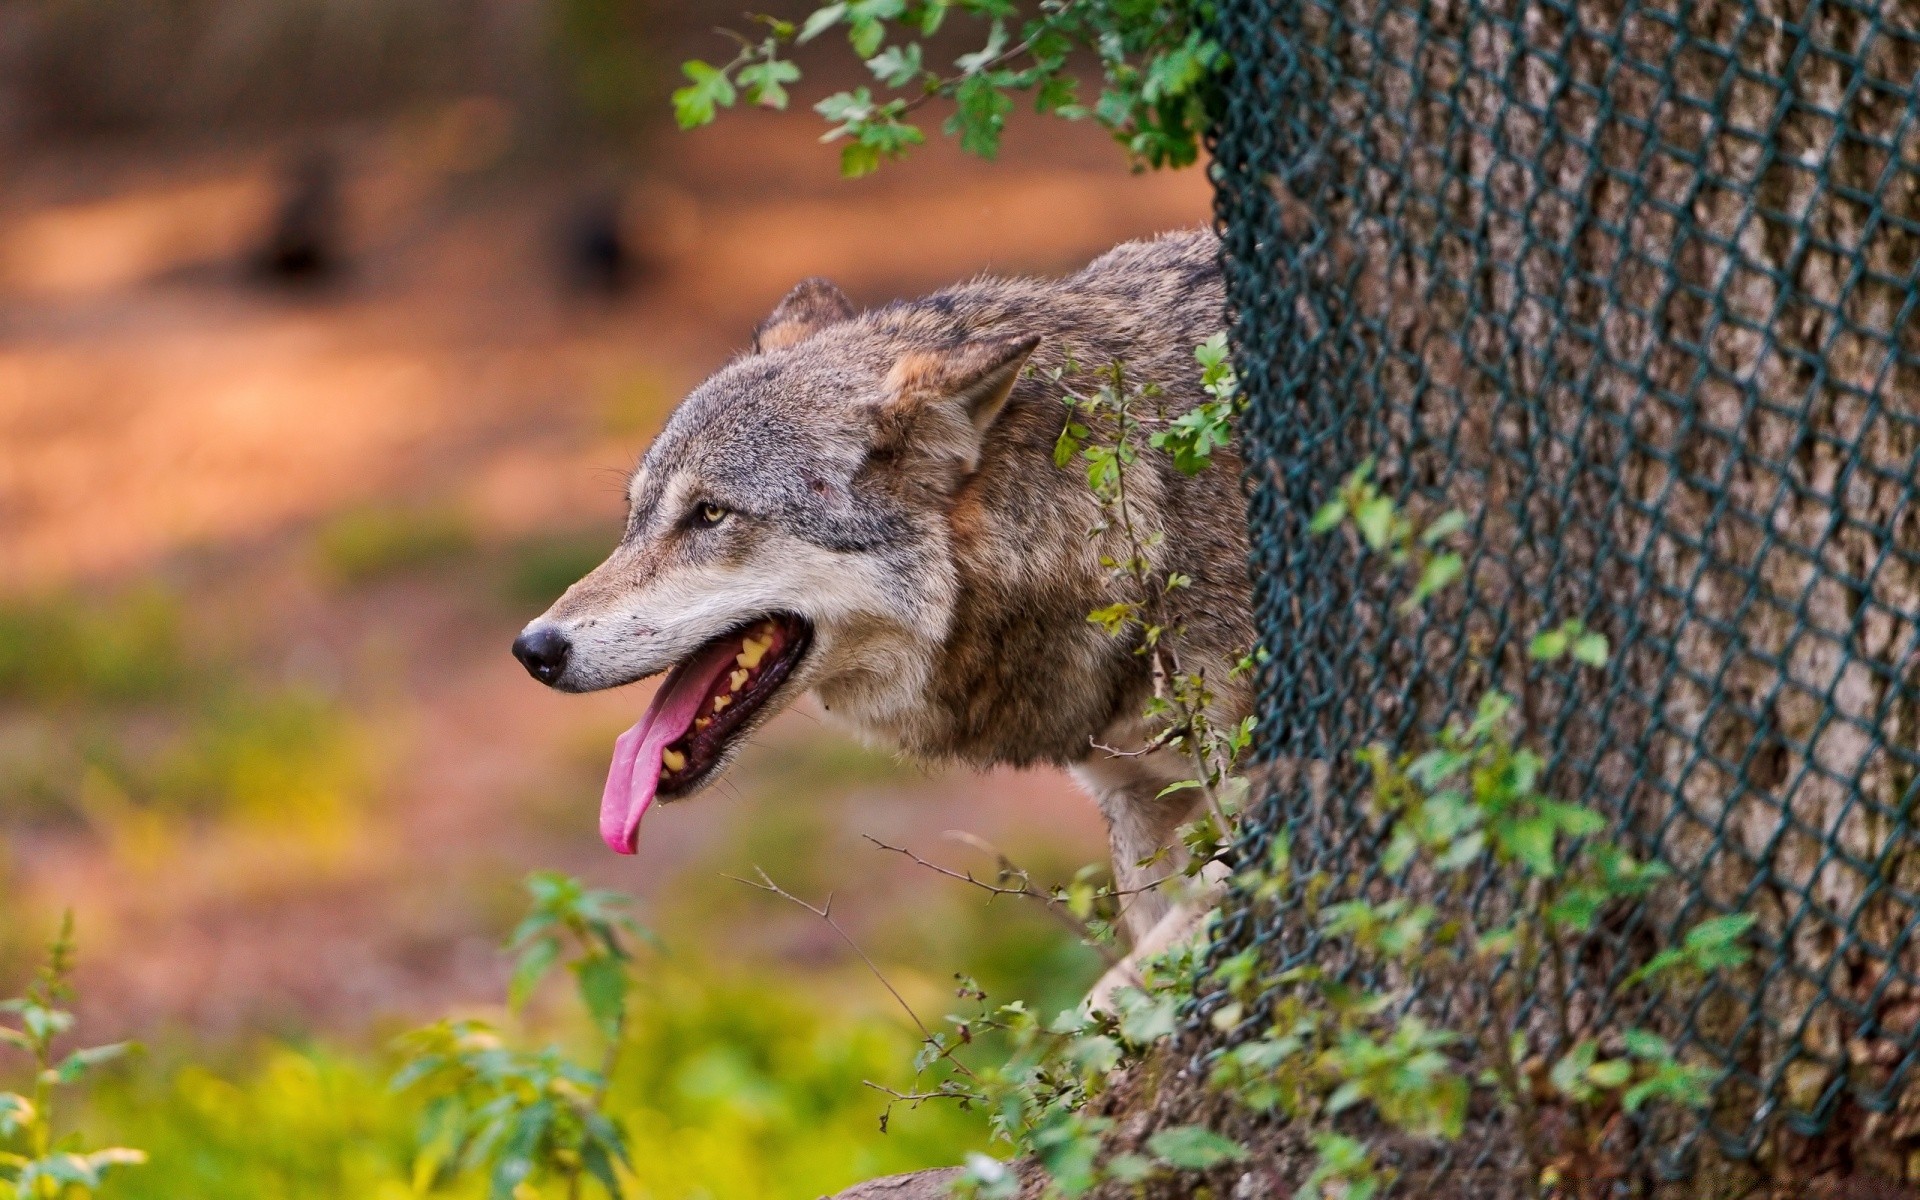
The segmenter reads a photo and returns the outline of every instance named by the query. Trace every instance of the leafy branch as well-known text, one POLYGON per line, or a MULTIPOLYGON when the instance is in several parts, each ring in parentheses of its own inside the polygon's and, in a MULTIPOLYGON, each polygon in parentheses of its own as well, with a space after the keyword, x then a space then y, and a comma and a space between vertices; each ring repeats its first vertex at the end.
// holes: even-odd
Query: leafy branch
MULTIPOLYGON (((1717 1067, 1685 1061, 1654 1031, 1605 1023, 1575 999, 1576 954, 1610 909, 1644 898, 1669 872, 1607 839, 1607 817, 1542 792, 1546 761, 1517 742, 1512 699, 1495 690, 1482 697, 1471 718, 1448 725, 1428 748, 1398 755, 1377 744, 1357 753, 1371 775, 1372 810, 1384 823, 1379 877, 1393 885, 1333 902, 1333 879, 1291 879, 1291 852, 1283 836, 1265 867, 1243 867, 1241 881, 1256 895, 1299 898, 1292 917, 1317 929, 1319 947, 1306 962, 1272 971, 1250 950, 1226 959, 1212 973, 1227 1002, 1213 1014, 1217 1028, 1236 1029, 1258 1001, 1272 1014, 1264 1032, 1231 1048, 1213 1067, 1212 1083, 1255 1111, 1276 1113, 1313 1133, 1319 1159, 1301 1194, 1363 1198, 1384 1193, 1396 1180, 1350 1117, 1361 1110, 1400 1134, 1433 1142, 1460 1138, 1476 1093, 1512 1118, 1522 1152, 1515 1182, 1537 1200, 1598 1200, 1625 1174, 1625 1120, 1653 1103, 1700 1109, 1710 1098, 1717 1067), (1418 988, 1460 997, 1453 1028, 1431 1024, 1410 1006, 1418 988), (1487 894, 1513 898, 1501 911, 1473 902, 1487 894), (1545 1026, 1526 1017, 1529 1009, 1546 1014, 1545 1026)), ((1455 512, 1422 524, 1376 486, 1370 461, 1354 472, 1313 520, 1318 534, 1347 527, 1363 546, 1415 577, 1409 612, 1462 578, 1462 560, 1445 543, 1467 523, 1455 512)), ((1622 989, 1694 983, 1747 961, 1751 914, 1730 914, 1699 923, 1620 984, 1622 989)), ((1603 634, 1569 620, 1533 638, 1530 658, 1605 667, 1610 649, 1603 634)))
POLYGON ((681 65, 688 83, 673 94, 676 117, 683 129, 706 124, 741 101, 783 110, 803 72, 788 53, 838 30, 876 82, 831 94, 813 107, 830 125, 821 141, 842 142, 841 169, 849 177, 867 174, 925 141, 925 133, 911 117, 935 99, 953 106, 942 128, 969 153, 994 158, 1016 95, 1029 96, 1036 111, 1070 120, 1094 120, 1110 131, 1139 166, 1184 166, 1196 161, 1224 54, 1210 33, 1213 4, 1200 0, 849 0, 816 6, 799 22, 755 14, 756 37, 723 30, 738 50, 719 65, 696 59, 681 65), (975 23, 977 47, 954 58, 950 70, 933 65, 927 42, 955 15, 975 23), (1102 84, 1091 105, 1078 100, 1080 66, 1097 65, 1102 84))
MULTIPOLYGON (((1171 748, 1189 762, 1194 773, 1161 793, 1197 788, 1211 823, 1186 831, 1195 864, 1209 860, 1229 835, 1237 795, 1232 787, 1234 764, 1252 740, 1252 717, 1223 728, 1212 719, 1217 698, 1204 674, 1185 665, 1181 648, 1185 627, 1178 596, 1193 580, 1179 571, 1162 569, 1156 561, 1166 532, 1146 525, 1129 489, 1128 479, 1146 447, 1167 452, 1176 468, 1191 476, 1211 466, 1214 453, 1229 444, 1240 400, 1224 334, 1217 334, 1194 350, 1208 400, 1176 416, 1167 417, 1158 385, 1133 380, 1119 362, 1089 372, 1068 352, 1062 365, 1047 372, 1047 378, 1060 392, 1068 410, 1054 448, 1054 462, 1062 469, 1079 457, 1085 464, 1087 484, 1102 512, 1089 537, 1117 536, 1121 552, 1101 559, 1131 596, 1089 613, 1089 619, 1111 635, 1136 638, 1136 652, 1149 660, 1153 695, 1143 715, 1160 731, 1137 754, 1171 748)), ((1249 655, 1233 668, 1236 675, 1250 671, 1255 660, 1249 655)))

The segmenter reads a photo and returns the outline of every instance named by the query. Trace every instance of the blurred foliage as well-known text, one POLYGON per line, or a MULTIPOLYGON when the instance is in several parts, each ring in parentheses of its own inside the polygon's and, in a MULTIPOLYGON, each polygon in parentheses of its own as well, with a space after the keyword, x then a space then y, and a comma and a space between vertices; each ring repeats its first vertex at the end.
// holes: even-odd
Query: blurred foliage
POLYGON ((273 0, 27 0, 0 6, 8 39, 0 47, 0 109, 22 133, 41 138, 299 128, 332 119, 409 113, 438 102, 485 95, 515 111, 520 144, 539 153, 594 148, 593 141, 630 142, 657 119, 666 84, 657 49, 663 38, 661 5, 642 0, 273 0))
MULTIPOLYGON (((978 1120, 948 1108, 896 1113, 889 1133, 879 1132, 880 1099, 862 1080, 897 1079, 916 1039, 896 1022, 840 1000, 831 978, 740 971, 688 955, 656 959, 634 991, 627 1034, 608 1105, 628 1130, 634 1168, 622 1174, 632 1192, 656 1200, 808 1200, 871 1175, 955 1162, 984 1139, 978 1120)), ((413 1196, 411 1165, 420 1104, 388 1088, 391 1061, 323 1046, 266 1048, 252 1067, 225 1074, 185 1065, 163 1074, 109 1076, 94 1099, 92 1116, 102 1127, 150 1152, 151 1167, 110 1181, 102 1196, 124 1200, 325 1200, 413 1196)), ((483 1196, 483 1181, 469 1181, 431 1195, 483 1196)))
POLYGON ((374 506, 352 510, 334 517, 321 528, 316 537, 317 562, 328 577, 341 585, 363 584, 416 569, 440 565, 463 558, 474 551, 477 540, 469 517, 455 509, 444 507, 415 508, 374 506))
POLYGON ((184 813, 210 813, 297 823, 333 821, 349 811, 371 782, 367 740, 357 721, 340 704, 312 692, 295 689, 258 695, 236 694, 219 699, 156 764, 150 778, 150 795, 159 806, 184 813))
POLYGON ((552 0, 547 11, 551 34, 573 100, 603 131, 632 132, 650 117, 659 84, 659 64, 653 48, 657 38, 650 5, 639 0, 552 0))
POLYGON ((85 601, 68 595, 0 602, 0 701, 120 703, 163 700, 179 695, 196 678, 183 645, 181 611, 177 598, 156 588, 142 588, 105 601, 85 601))
POLYGON ((384 1072, 364 1058, 334 1048, 276 1045, 265 1048, 250 1067, 227 1075, 199 1066, 178 1066, 167 1072, 116 1075, 106 1080, 94 1096, 93 1113, 98 1122, 149 1150, 150 1168, 109 1182, 104 1196, 161 1200, 187 1195, 204 1200, 291 1200, 295 1198, 350 1197, 378 1200, 413 1195, 405 1168, 411 1151, 413 1114, 385 1085, 384 1072))
POLYGON ((173 594, 151 586, 104 598, 54 597, 0 603, 0 794, 10 821, 80 818, 115 825, 129 808, 192 816, 333 820, 352 810, 354 800, 375 782, 365 726, 342 701, 302 687, 265 683, 236 668, 237 647, 188 627, 182 601, 173 594))
POLYGON ((618 530, 595 529, 566 534, 543 535, 515 545, 506 552, 500 587, 502 598, 517 607, 549 605, 571 585, 600 563, 617 543, 618 530))

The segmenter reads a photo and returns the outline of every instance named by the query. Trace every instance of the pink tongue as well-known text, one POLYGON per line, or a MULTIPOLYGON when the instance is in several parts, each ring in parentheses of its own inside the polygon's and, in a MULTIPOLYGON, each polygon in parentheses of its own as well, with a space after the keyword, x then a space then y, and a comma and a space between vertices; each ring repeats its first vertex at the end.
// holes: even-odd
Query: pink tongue
POLYGON ((639 823, 657 795, 663 750, 686 733, 717 677, 731 665, 739 650, 738 640, 730 639, 715 645, 698 659, 683 664, 670 673, 641 720, 617 739, 601 805, 600 829, 604 842, 617 853, 628 855, 635 853, 639 823))

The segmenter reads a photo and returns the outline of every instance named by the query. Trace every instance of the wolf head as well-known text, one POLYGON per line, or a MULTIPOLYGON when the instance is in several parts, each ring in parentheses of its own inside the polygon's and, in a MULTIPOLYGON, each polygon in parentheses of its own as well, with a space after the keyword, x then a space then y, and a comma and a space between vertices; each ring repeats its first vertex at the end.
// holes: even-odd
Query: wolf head
POLYGON ((957 587, 947 514, 952 496, 978 467, 983 437, 1004 405, 1038 337, 997 331, 972 336, 880 313, 860 318, 833 284, 813 279, 799 285, 757 329, 753 348, 700 386, 674 412, 629 482, 627 528, 612 554, 522 632, 513 649, 535 678, 564 691, 593 691, 669 672, 645 717, 618 740, 602 804, 601 835, 617 852, 632 853, 640 818, 655 799, 687 796, 713 781, 755 729, 809 688, 830 686, 875 713, 913 703, 950 621, 957 587))

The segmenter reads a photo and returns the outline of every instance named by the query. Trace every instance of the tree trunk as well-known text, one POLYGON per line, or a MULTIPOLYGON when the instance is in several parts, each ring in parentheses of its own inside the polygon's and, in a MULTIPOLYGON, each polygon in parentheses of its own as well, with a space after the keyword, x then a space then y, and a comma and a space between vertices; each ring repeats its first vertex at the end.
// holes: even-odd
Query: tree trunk
MULTIPOLYGON (((1622 830, 1675 870, 1675 884, 1595 940, 1584 1006, 1596 1025, 1615 1011, 1614 983, 1630 963, 1703 918, 1742 910, 1758 916, 1756 961, 1696 996, 1666 996, 1645 1020, 1729 1075, 1708 1118, 1666 1131, 1666 1167, 1683 1168, 1695 1147, 1803 1175, 1843 1167, 1920 1180, 1920 1081, 1912 1070, 1920 1013, 1920 862, 1911 822, 1920 717, 1920 518, 1913 477, 1920 436, 1920 102, 1920 0, 1890 0, 1868 11, 1814 0, 1603 0, 1564 6, 1520 0, 1443 0, 1414 7, 1371 0, 1236 1, 1224 19, 1235 64, 1218 155, 1230 282, 1252 411, 1247 422, 1259 617, 1270 651, 1262 754, 1327 763, 1333 787, 1277 795, 1273 811, 1299 821, 1309 865, 1360 871, 1361 783, 1344 756, 1370 740, 1406 745, 1499 685, 1519 697, 1532 744, 1551 755, 1551 790, 1618 815, 1622 830), (1306 516, 1368 452, 1384 477, 1429 516, 1455 506, 1471 517, 1467 586, 1422 623, 1397 620, 1339 547, 1304 534, 1306 516), (1607 632, 1618 655, 1603 680, 1526 661, 1531 634, 1572 616, 1607 632)), ((1240 941, 1289 938, 1243 913, 1229 927, 1240 941)))

